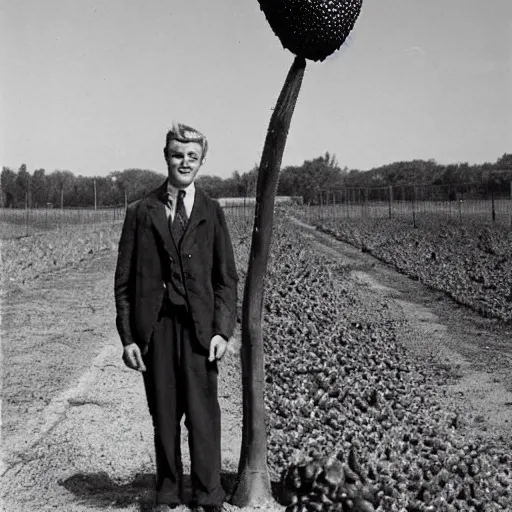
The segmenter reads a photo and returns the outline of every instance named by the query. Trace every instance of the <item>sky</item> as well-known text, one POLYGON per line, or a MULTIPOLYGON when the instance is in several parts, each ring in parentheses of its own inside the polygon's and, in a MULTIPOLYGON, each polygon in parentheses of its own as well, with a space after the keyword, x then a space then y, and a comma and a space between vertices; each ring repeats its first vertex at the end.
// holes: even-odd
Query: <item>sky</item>
MULTIPOLYGON (((100 176, 128 168, 141 168, 166 173, 163 152, 165 134, 174 121, 182 121, 205 133, 211 148, 201 173, 227 177, 235 170, 246 172, 259 162, 270 116, 294 56, 283 48, 254 0, 0 0, 0 113, 0 164, 16 169, 24 162, 28 169, 71 170, 75 175, 100 176)), ((442 164, 460 162, 478 163, 493 162, 505 152, 512 152, 512 0, 363 0, 362 12, 350 36, 340 50, 320 64, 309 61, 292 121, 282 165, 297 165, 328 152, 335 154, 340 166, 364 170, 398 160, 433 159, 442 164)))

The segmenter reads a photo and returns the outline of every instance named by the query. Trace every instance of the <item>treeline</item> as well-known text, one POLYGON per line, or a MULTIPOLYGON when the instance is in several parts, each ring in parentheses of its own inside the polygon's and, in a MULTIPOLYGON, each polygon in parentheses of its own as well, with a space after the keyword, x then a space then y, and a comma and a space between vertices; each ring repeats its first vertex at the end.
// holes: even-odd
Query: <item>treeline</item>
POLYGON ((37 169, 31 174, 27 171, 26 164, 22 164, 17 172, 4 166, 0 177, 2 206, 9 208, 29 207, 33 208, 52 207, 90 207, 96 205, 100 207, 122 205, 126 200, 131 201, 136 199, 162 182, 165 177, 150 170, 134 169, 113 172, 105 177, 92 177, 76 176, 68 170, 56 170, 50 173, 46 173, 45 169, 37 169))
MULTIPOLYGON (((512 153, 505 153, 493 163, 471 165, 464 163, 441 165, 432 160, 417 160, 392 163, 364 171, 339 167, 334 155, 327 153, 301 165, 284 167, 280 174, 277 195, 302 197, 305 203, 317 203, 322 192, 351 188, 426 186, 444 185, 450 187, 464 186, 504 195, 510 194, 512 175, 512 153)), ((164 175, 150 170, 132 169, 111 172, 107 177, 93 177, 75 176, 72 172, 56 170, 48 174, 44 169, 36 169, 31 175, 23 163, 17 171, 3 166, 0 183, 1 187, 0 206, 9 208, 38 207, 101 207, 119 205, 136 200, 160 184, 165 179, 164 175)), ((258 169, 255 165, 251 170, 244 173, 235 170, 229 178, 203 175, 198 177, 197 183, 213 197, 254 197, 256 190, 258 169)))
POLYGON ((419 160, 396 162, 371 169, 367 171, 351 170, 345 180, 345 185, 349 187, 364 187, 407 186, 438 186, 442 185, 449 186, 465 185, 497 190, 502 189, 507 189, 512 179, 512 153, 505 153, 493 163, 487 163, 470 165, 466 162, 446 165, 441 165, 432 160, 419 160))
MULTIPOLYGON (((56 170, 48 174, 44 169, 37 169, 31 174, 27 168, 23 163, 17 171, 3 166, 0 180, 1 190, 0 199, 2 207, 10 208, 77 207, 101 207, 123 205, 125 201, 129 203, 142 197, 163 182, 165 175, 150 170, 134 169, 113 172, 105 177, 93 177, 75 176, 72 172, 56 170)), ((339 179, 347 173, 339 168, 334 157, 327 154, 311 161, 306 161, 301 167, 288 167, 282 170, 278 194, 300 196, 312 201, 318 191, 339 179)), ((230 177, 224 179, 216 176, 198 175, 197 183, 213 198, 228 197, 254 197, 256 192, 258 169, 256 165, 251 170, 242 174, 235 170, 230 177)))

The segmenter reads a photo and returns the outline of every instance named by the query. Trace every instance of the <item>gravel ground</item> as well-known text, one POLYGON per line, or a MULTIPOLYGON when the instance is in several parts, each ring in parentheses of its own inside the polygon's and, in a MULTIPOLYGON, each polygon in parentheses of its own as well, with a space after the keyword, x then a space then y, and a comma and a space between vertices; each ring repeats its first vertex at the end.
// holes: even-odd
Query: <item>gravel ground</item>
MULTIPOLYGON (((3 297, 2 338, 3 342, 2 473, 2 510, 9 512, 64 510, 71 512, 103 510, 150 511, 153 501, 154 459, 151 421, 147 409, 141 376, 125 367, 121 360, 121 346, 114 328, 113 277, 115 258, 113 252, 86 262, 83 266, 45 274, 28 286, 13 289, 3 297)), ((237 468, 241 441, 241 400, 239 350, 238 331, 219 367, 219 398, 222 414, 224 486, 229 491, 232 487, 237 468)), ((184 454, 185 473, 190 468, 186 448, 184 454)), ((225 510, 238 509, 226 503, 225 510)), ((186 444, 186 432, 181 442, 186 444)))

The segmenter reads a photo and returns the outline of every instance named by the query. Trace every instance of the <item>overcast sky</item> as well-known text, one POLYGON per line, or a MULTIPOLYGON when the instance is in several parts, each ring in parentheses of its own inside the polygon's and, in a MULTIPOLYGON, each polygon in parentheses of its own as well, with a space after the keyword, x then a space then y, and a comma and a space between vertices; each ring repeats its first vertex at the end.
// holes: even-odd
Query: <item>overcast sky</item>
MULTIPOLYGON (((43 166, 48 172, 65 168, 78 175, 105 175, 112 171, 135 167, 165 172, 162 149, 165 135, 173 120, 180 120, 204 132, 212 146, 203 173, 227 177, 236 169, 244 173, 259 161, 270 115, 293 58, 274 35, 255 0, 1 0, 1 101, 0 163, 16 169, 25 162, 30 172, 43 166)), ((493 161, 512 148, 512 0, 364 0, 362 14, 343 49, 322 63, 309 62, 289 134, 282 165, 298 164, 327 152, 335 153, 341 166, 364 169, 398 160, 435 158, 439 163, 493 161)))

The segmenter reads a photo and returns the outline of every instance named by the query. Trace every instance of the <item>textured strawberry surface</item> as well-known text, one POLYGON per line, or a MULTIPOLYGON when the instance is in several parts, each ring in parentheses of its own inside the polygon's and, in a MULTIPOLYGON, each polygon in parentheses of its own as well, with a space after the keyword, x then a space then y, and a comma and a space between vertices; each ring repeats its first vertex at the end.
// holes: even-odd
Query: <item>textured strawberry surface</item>
POLYGON ((317 61, 321 61, 338 49, 344 42, 353 28, 361 10, 362 0, 259 0, 260 5, 273 31, 279 38, 283 46, 298 56, 317 61))

